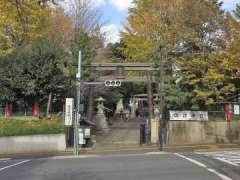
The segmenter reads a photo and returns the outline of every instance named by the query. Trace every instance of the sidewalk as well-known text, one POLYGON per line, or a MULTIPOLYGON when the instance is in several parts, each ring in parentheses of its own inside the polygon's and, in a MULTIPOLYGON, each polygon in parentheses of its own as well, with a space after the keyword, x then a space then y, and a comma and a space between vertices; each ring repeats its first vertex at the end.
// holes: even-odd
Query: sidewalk
MULTIPOLYGON (((102 147, 101 149, 97 149, 91 148, 80 149, 79 154, 82 155, 96 155, 127 154, 136 154, 152 152, 156 152, 160 151, 158 145, 147 145, 139 146, 135 145, 137 146, 132 146, 110 147, 102 147)), ((240 151, 240 144, 200 144, 198 145, 185 145, 169 146, 165 146, 163 149, 164 152, 174 152, 172 153, 179 152, 207 152, 228 151, 240 151)), ((21 159, 25 159, 44 158, 56 156, 69 156, 73 155, 73 148, 67 148, 66 151, 62 152, 37 153, 16 154, 0 155, 0 159, 2 158, 21 159)))
MULTIPOLYGON (((240 144, 199 144, 195 145, 184 145, 168 146, 164 146, 163 151, 168 152, 206 152, 225 151, 240 151, 240 144)), ((80 153, 87 154, 114 154, 118 153, 122 154, 130 153, 128 154, 135 153, 140 153, 145 152, 143 153, 150 152, 155 152, 160 151, 159 145, 155 144, 156 145, 148 145, 138 146, 140 145, 132 146, 107 147, 103 147, 100 149, 88 148, 90 149, 81 150, 80 153)))
POLYGON ((164 147, 164 151, 171 152, 206 152, 223 151, 235 151, 240 150, 240 144, 234 143, 230 144, 207 144, 189 145, 182 145, 170 146, 166 146, 164 147))

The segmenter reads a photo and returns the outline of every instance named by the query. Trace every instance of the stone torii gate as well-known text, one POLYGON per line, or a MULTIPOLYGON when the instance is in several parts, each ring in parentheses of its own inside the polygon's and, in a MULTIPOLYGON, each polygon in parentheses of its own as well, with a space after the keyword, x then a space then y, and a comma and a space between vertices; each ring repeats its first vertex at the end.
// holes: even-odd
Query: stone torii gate
POLYGON ((154 68, 154 64, 150 63, 92 63, 89 67, 93 68, 95 71, 99 72, 99 75, 97 79, 95 79, 95 82, 86 82, 83 84, 104 84, 105 81, 110 80, 122 80, 120 81, 124 83, 135 82, 147 82, 148 91, 147 95, 148 99, 148 107, 149 121, 150 119, 148 126, 151 127, 151 142, 154 143, 158 143, 158 130, 159 122, 156 117, 155 119, 154 116, 153 103, 152 82, 152 78, 151 73, 157 68, 154 68), (130 77, 126 75, 128 71, 144 72, 142 76, 138 76, 130 77), (111 75, 102 75, 103 72, 110 72, 111 75))

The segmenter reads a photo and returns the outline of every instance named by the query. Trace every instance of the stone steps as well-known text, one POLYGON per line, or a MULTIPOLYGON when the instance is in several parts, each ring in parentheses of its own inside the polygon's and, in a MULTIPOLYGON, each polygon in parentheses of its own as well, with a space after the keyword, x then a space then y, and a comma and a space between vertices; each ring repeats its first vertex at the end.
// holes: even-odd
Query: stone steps
POLYGON ((104 149, 108 148, 115 149, 133 147, 139 147, 140 136, 139 129, 140 128, 136 128, 140 125, 138 123, 134 123, 130 122, 131 123, 125 122, 123 123, 116 123, 112 129, 107 133, 100 136, 97 136, 96 140, 96 144, 94 149, 104 149))

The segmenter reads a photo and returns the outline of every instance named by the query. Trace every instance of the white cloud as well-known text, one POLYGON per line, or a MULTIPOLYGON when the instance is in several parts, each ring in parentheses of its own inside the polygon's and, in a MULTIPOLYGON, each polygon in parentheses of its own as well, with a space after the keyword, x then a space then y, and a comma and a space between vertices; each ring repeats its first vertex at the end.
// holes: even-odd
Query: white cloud
POLYGON ((90 4, 90 6, 94 7, 92 8, 100 7, 106 5, 106 0, 57 0, 57 2, 59 2, 65 9, 69 9, 71 5, 77 3, 75 2, 79 2, 83 4, 85 3, 90 4))
POLYGON ((133 6, 133 5, 132 1, 134 0, 109 0, 109 2, 115 6, 118 10, 123 11, 127 11, 128 9, 129 8, 133 6))
POLYGON ((120 27, 118 27, 118 26, 114 24, 110 24, 110 25, 103 26, 101 30, 102 32, 103 33, 104 33, 106 37, 106 41, 105 44, 111 43, 115 43, 120 41, 120 27))
POLYGON ((94 0, 93 3, 94 4, 96 5, 94 6, 99 6, 97 7, 102 6, 106 4, 105 0, 94 0))

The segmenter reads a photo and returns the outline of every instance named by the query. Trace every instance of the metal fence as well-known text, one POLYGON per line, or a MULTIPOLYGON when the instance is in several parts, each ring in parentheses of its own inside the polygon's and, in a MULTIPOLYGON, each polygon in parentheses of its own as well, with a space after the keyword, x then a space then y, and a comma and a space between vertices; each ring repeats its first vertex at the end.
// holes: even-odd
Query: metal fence
MULTIPOLYGON (((226 112, 224 111, 208 111, 209 121, 226 121, 226 112)), ((233 113, 233 121, 240 121, 240 115, 234 115, 233 113)))

